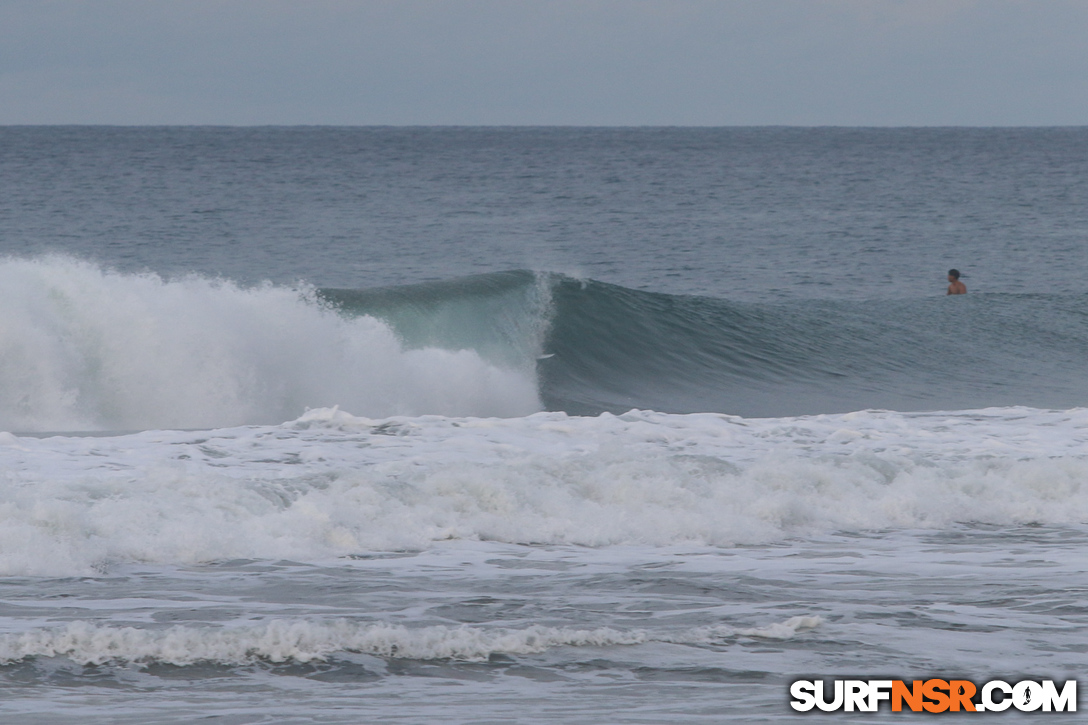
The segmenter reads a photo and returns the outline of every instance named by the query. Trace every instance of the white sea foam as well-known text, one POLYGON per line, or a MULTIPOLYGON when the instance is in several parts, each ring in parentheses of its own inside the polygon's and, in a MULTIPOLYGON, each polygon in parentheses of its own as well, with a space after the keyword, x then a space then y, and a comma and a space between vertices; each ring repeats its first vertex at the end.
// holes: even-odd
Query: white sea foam
POLYGON ((267 285, 246 290, 226 281, 197 277, 168 281, 154 274, 118 274, 69 257, 0 260, 0 398, 0 428, 23 431, 126 430, 157 428, 197 428, 255 423, 276 423, 299 415, 307 407, 339 404, 375 416, 431 413, 447 415, 522 415, 539 409, 534 371, 497 367, 470 350, 406 349, 388 325, 369 317, 346 319, 315 304, 311 291, 267 285))
POLYGON ((164 630, 94 624, 86 621, 72 621, 61 627, 32 629, 20 633, 0 635, 0 665, 34 657, 63 657, 83 665, 125 662, 189 665, 199 662, 238 664, 260 660, 276 663, 321 661, 336 653, 349 652, 388 658, 483 661, 494 654, 518 655, 539 653, 559 646, 586 647, 630 646, 655 641, 685 644, 712 644, 739 637, 786 639, 822 623, 818 616, 798 616, 760 628, 738 628, 722 625, 669 633, 655 633, 648 630, 585 629, 532 626, 522 629, 474 626, 444 626, 410 627, 378 623, 367 624, 348 621, 273 620, 257 626, 219 628, 176 626, 164 630))
POLYGON ((127 436, 66 438, 0 436, 0 571, 6 574, 87 574, 126 560, 180 565, 240 557, 316 560, 374 550, 425 549, 445 539, 600 546, 758 543, 843 530, 946 528, 965 522, 1074 525, 1088 521, 1087 411, 1039 411, 1017 408, 957 413, 891 413, 878 411, 808 418, 750 420, 718 415, 671 415, 643 412, 583 419, 549 412, 516 419, 423 417, 376 420, 355 417, 336 409, 315 410, 288 424, 201 432, 146 432, 127 436))

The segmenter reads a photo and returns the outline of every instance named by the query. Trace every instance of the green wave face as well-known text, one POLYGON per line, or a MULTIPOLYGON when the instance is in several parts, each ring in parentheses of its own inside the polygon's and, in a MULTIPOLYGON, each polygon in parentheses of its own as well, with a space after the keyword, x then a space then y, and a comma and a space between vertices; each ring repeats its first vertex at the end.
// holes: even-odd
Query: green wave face
POLYGON ((640 408, 682 413, 710 411, 760 417, 824 413, 873 408, 904 410, 961 409, 1014 405, 1063 409, 1088 404, 1088 387, 1084 384, 1088 355, 1088 300, 1083 296, 1037 295, 975 295, 907 300, 845 301, 792 301, 779 304, 749 304, 708 297, 666 295, 555 274, 520 270, 417 285, 367 290, 322 290, 319 297, 348 315, 372 315, 390 323, 408 346, 472 349, 498 364, 523 368, 535 365, 542 400, 548 409, 583 415, 640 408))

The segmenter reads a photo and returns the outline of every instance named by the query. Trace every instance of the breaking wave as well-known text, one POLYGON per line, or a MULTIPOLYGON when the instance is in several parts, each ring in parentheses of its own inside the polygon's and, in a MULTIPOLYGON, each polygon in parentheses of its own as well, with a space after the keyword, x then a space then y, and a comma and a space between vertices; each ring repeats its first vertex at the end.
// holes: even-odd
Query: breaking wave
POLYGON ((666 295, 548 273, 513 271, 400 287, 349 290, 265 285, 246 289, 227 280, 116 273, 69 257, 0 260, 0 429, 31 431, 130 430, 272 424, 295 418, 309 408, 335 406, 374 418, 396 415, 523 416, 545 408, 580 416, 642 408, 677 413, 713 411, 758 418, 870 409, 943 410, 1017 405, 1065 409, 1087 404, 1088 314, 1085 296, 975 294, 953 299, 819 301, 749 304, 708 297, 666 295))

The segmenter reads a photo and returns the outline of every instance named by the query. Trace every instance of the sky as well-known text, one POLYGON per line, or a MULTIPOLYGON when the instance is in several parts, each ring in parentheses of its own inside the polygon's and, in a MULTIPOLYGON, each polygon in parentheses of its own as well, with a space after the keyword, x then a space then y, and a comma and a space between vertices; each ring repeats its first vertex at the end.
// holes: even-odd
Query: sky
POLYGON ((989 126, 1088 125, 1088 0, 0 0, 0 124, 243 125, 690 125, 989 126))

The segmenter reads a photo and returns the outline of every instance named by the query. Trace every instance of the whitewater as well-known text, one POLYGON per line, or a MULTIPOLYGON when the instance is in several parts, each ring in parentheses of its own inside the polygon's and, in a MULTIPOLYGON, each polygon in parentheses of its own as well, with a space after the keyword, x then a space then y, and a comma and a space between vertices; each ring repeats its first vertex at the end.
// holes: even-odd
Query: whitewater
POLYGON ((313 410, 287 424, 190 432, 147 432, 124 436, 27 438, 4 434, 3 546, 0 569, 9 575, 87 576, 118 563, 196 564, 226 559, 332 559, 368 551, 418 551, 444 540, 492 541, 528 545, 690 545, 732 547, 844 530, 945 529, 964 523, 999 525, 1071 525, 1088 518, 1082 485, 1088 465, 1081 455, 1088 429, 1088 412, 996 409, 966 413, 899 414, 875 411, 813 418, 753 420, 710 414, 680 416, 638 411, 583 419, 550 412, 512 419, 441 417, 359 419, 335 408, 313 410))
MULTIPOLYGON (((1066 129, 214 129, 0 128, 0 175, 12 192, 0 200, 0 612, 0 714, 15 723, 222 723, 493 722, 635 723, 837 721, 835 714, 794 714, 787 702, 793 679, 1077 679, 1088 663, 1083 641, 1088 623, 1088 411, 1084 212, 1071 190, 1088 178, 1082 131, 1066 129), (944 266, 967 271, 968 296, 943 296, 944 266)), ((1076 713, 1013 716, 1071 723, 1076 713)), ((902 715, 852 713, 859 723, 902 715)))
POLYGON ((347 320, 314 303, 312 290, 267 286, 243 290, 228 281, 196 277, 168 282, 153 274, 120 275, 68 257, 0 262, 0 282, 8 292, 3 305, 3 402, 0 427, 25 431, 132 430, 155 427, 191 428, 244 423, 280 423, 308 405, 338 404, 383 415, 427 412, 443 414, 518 415, 538 408, 534 382, 514 370, 495 368, 470 350, 406 349, 389 326, 368 316, 347 320))

